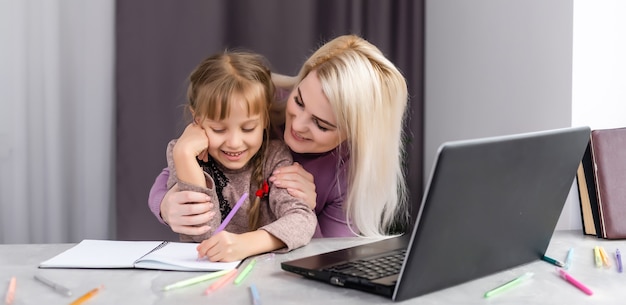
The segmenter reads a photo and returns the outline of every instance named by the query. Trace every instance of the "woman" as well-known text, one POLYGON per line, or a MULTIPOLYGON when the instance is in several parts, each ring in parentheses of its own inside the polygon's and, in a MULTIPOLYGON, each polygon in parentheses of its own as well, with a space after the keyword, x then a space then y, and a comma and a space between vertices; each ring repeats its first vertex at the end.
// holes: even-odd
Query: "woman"
MULTIPOLYGON (((399 71, 374 45, 355 35, 344 35, 329 41, 312 54, 304 64, 294 82, 287 78, 276 75, 274 81, 278 87, 288 87, 291 83, 295 84, 284 105, 277 105, 277 109, 284 107, 284 123, 272 121, 273 126, 283 126, 283 139, 290 149, 296 163, 273 173, 270 182, 287 189, 293 196, 302 199, 315 209, 318 220, 318 225, 314 237, 363 236, 380 236, 389 234, 399 215, 405 222, 407 194, 401 167, 403 154, 403 126, 408 99, 406 81, 399 71)), ((193 235, 202 234, 210 229, 206 226, 196 226, 202 223, 207 223, 211 216, 208 212, 213 203, 204 194, 178 191, 176 185, 168 191, 165 185, 169 174, 165 169, 157 178, 150 192, 149 206, 157 218, 178 233, 193 235)))

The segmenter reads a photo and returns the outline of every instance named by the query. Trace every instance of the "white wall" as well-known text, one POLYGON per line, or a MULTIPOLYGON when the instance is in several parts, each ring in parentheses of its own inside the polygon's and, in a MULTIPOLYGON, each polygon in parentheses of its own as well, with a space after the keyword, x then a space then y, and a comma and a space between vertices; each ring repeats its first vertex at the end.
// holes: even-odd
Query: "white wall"
POLYGON ((573 70, 572 125, 587 125, 594 129, 618 127, 626 127, 626 17, 626 1, 620 0, 605 0, 601 1, 587 0, 575 0, 574 5, 573 70))
MULTIPOLYGON (((626 29, 626 1, 620 0, 507 1, 489 0, 468 1, 456 0, 427 0, 426 13, 425 152, 425 178, 428 176, 437 147, 444 141, 573 126, 589 126, 593 129, 626 127, 626 29)), ((577 189, 572 188, 556 229, 582 229, 577 189)))
MULTIPOLYGON (((587 0, 574 0, 574 9, 573 37, 572 110, 572 126, 589 126, 593 129, 598 129, 620 127, 626 127, 626 55, 626 5, 626 1, 620 0, 605 0, 601 1, 587 0)), ((578 192, 571 192, 556 229, 582 229, 578 196, 578 192)))
POLYGON ((504 1, 496 0, 465 1, 461 0, 431 0, 426 3, 425 118, 425 168, 429 169, 438 146, 445 141, 566 127, 571 125, 571 96, 572 30, 573 6, 570 0, 551 1, 535 0, 504 1))

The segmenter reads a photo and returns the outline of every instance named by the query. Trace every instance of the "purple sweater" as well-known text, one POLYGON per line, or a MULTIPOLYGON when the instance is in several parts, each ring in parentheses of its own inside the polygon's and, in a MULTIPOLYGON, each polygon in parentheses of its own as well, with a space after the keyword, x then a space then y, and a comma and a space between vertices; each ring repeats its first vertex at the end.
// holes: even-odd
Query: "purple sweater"
MULTIPOLYGON (((314 182, 316 186, 317 197, 315 211, 317 216, 318 224, 313 238, 326 237, 336 237, 355 236, 351 231, 348 225, 345 212, 343 210, 343 204, 346 193, 346 179, 349 155, 347 149, 339 150, 346 145, 337 148, 329 152, 321 154, 302 154, 291 152, 294 160, 299 163, 309 172, 314 176, 314 182), (336 168, 339 163, 339 169, 336 168)), ((148 203, 151 210, 160 222, 164 223, 160 215, 160 205, 168 189, 166 185, 169 175, 169 171, 166 167, 157 177, 150 191, 148 203)))

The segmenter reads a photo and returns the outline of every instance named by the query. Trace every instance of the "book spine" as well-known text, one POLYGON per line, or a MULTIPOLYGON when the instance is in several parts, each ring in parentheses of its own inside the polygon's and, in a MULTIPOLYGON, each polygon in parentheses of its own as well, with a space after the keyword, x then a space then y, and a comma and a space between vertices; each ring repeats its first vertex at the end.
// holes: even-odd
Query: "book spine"
POLYGON ((598 149, 595 144, 593 135, 594 133, 592 130, 591 142, 590 140, 591 150, 591 155, 593 174, 593 179, 595 183, 595 191, 597 202, 598 217, 599 221, 600 229, 600 237, 607 238, 605 225, 604 220, 604 215, 602 198, 601 191, 602 191, 601 180, 598 175, 598 162, 601 162, 598 153, 598 149))

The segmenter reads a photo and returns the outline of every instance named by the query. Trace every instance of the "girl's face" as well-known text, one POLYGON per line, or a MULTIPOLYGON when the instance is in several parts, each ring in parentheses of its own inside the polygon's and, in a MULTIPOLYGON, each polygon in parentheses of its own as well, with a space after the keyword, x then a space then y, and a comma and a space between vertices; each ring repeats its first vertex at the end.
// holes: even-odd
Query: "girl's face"
POLYGON ((291 93, 287 101, 284 140, 291 150, 298 153, 322 153, 327 152, 337 147, 346 137, 339 133, 335 119, 335 115, 328 100, 323 91, 315 70, 309 73, 302 81, 291 93))
POLYGON ((209 139, 208 153, 218 162, 228 169, 235 170, 243 168, 259 150, 262 144, 264 136, 264 122, 260 114, 248 115, 247 105, 246 101, 240 98, 234 97, 230 110, 229 116, 223 120, 215 121, 207 118, 202 122, 202 126, 206 132, 209 139))

